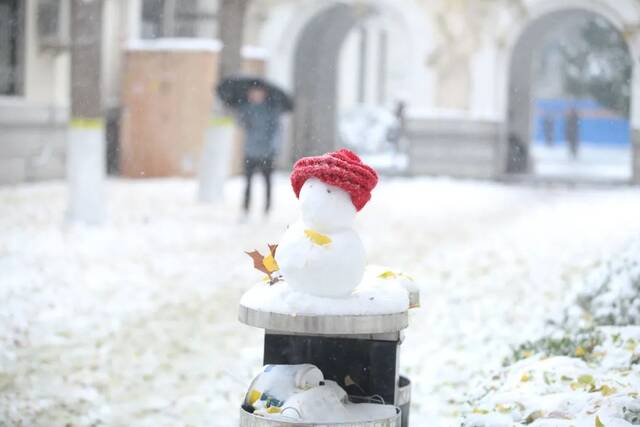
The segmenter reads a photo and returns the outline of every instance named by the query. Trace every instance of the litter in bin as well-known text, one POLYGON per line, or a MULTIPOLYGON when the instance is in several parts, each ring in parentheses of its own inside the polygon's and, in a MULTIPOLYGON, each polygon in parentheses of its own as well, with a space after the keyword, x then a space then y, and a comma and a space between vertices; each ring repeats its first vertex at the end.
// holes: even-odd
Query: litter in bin
POLYGON ((368 421, 393 417, 397 411, 395 406, 376 403, 352 403, 349 399, 345 390, 340 387, 336 382, 324 379, 322 372, 316 367, 310 364, 300 365, 267 365, 252 383, 245 397, 243 408, 254 415, 280 421, 299 422, 325 423, 349 421, 353 422, 368 421))

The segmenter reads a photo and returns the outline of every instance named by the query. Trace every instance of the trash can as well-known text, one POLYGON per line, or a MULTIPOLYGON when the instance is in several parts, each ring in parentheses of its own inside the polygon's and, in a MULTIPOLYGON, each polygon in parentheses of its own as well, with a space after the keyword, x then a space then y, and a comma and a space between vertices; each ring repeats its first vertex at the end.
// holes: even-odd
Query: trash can
POLYGON ((411 398, 411 383, 408 377, 400 376, 398 384, 398 394, 397 405, 401 411, 402 426, 405 427, 409 425, 410 408, 411 398))
MULTIPOLYGON (((240 305, 239 320, 248 325, 265 329, 263 364, 280 365, 311 364, 320 368, 326 379, 334 381, 347 392, 351 403, 367 400, 396 406, 396 415, 388 419, 357 422, 337 423, 336 426, 381 426, 408 427, 410 400, 410 382, 408 378, 399 375, 399 352, 403 337, 403 331, 408 325, 408 312, 373 315, 294 315, 262 311, 240 305)), ((335 424, 285 423, 256 416, 242 409, 240 426, 309 426, 318 425, 327 426, 335 424)))

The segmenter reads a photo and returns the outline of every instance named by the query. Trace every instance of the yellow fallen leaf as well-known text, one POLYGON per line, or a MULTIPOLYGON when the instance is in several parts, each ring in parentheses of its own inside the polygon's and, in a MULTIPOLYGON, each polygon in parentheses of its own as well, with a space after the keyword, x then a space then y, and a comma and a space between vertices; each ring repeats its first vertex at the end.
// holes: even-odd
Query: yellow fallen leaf
POLYGON ((378 278, 387 279, 392 279, 397 277, 397 274, 392 271, 386 271, 378 275, 378 278))
POLYGON ((599 416, 596 416, 595 421, 595 427, 605 427, 605 426, 600 419, 599 416))
POLYGON ((583 374, 585 375, 580 375, 578 378, 578 383, 585 385, 594 385, 595 383, 594 379, 591 375, 587 374, 583 374))
POLYGON ((531 380, 532 378, 533 377, 529 374, 526 373, 522 375, 520 379, 521 382, 527 382, 531 380))
POLYGON ((616 389, 605 384, 600 387, 600 391, 603 396, 608 396, 615 393, 616 391, 616 389))
POLYGON ((500 412, 503 413, 509 413, 513 410, 512 409, 510 406, 502 404, 498 403, 500 404, 496 404, 495 409, 500 412))
POLYGON ((630 351, 633 352, 634 352, 637 346, 637 342, 632 338, 629 338, 626 343, 625 348, 630 351))
POLYGON ((320 233, 316 231, 310 229, 306 229, 304 232, 307 237, 315 244, 320 246, 324 246, 329 244, 332 241, 330 237, 326 235, 320 233))
POLYGON ((261 397, 262 393, 257 390, 253 389, 249 392, 248 401, 249 405, 252 405, 261 397))
POLYGON ((263 262, 262 260, 264 267, 270 272, 268 273, 272 273, 279 270, 279 267, 273 255, 269 254, 264 257, 263 262))
POLYGON ((267 408, 267 412, 271 414, 278 413, 282 412, 282 409, 278 407, 273 406, 269 406, 271 407, 267 408))
POLYGON ((540 410, 535 410, 537 411, 532 412, 527 416, 525 420, 525 424, 530 424, 534 422, 536 420, 540 418, 544 417, 544 412, 540 410))
POLYGON ((488 410, 484 409, 474 408, 472 411, 473 414, 488 414, 489 412, 488 410))
POLYGON ((581 357, 585 355, 586 354, 586 350, 583 347, 579 346, 578 346, 575 351, 575 356, 577 357, 581 357))

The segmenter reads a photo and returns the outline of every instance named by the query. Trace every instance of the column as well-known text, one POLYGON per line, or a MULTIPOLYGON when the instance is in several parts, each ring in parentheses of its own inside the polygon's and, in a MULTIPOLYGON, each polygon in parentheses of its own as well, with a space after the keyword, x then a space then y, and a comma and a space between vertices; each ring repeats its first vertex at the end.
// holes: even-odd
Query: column
POLYGON ((71 110, 69 128, 67 158, 67 177, 69 189, 69 203, 67 217, 68 221, 90 224, 101 224, 106 217, 105 200, 105 155, 104 126, 101 101, 101 59, 103 4, 102 0, 71 0, 71 80, 70 84, 71 110))
POLYGON ((387 53, 388 41, 387 32, 385 29, 381 29, 378 34, 378 55, 377 78, 377 102, 379 106, 384 106, 386 102, 387 66, 387 53))
POLYGON ((367 71, 368 31, 363 25, 359 30, 359 49, 358 53, 359 57, 358 64, 358 80, 357 78, 358 90, 357 100, 359 104, 364 104, 366 100, 366 82, 367 84, 366 73, 367 71))

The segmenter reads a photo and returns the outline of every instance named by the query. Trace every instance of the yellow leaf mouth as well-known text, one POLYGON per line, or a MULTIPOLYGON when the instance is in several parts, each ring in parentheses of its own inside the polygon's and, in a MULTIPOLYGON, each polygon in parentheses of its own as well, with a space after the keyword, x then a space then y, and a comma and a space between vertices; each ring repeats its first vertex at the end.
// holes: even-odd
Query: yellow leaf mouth
POLYGON ((330 237, 326 235, 320 233, 316 231, 309 229, 305 229, 307 230, 304 230, 305 235, 315 244, 321 246, 325 246, 331 243, 332 241, 330 237))
POLYGON ((378 278, 385 279, 394 279, 398 276, 395 272, 391 271, 386 271, 378 275, 378 278))

